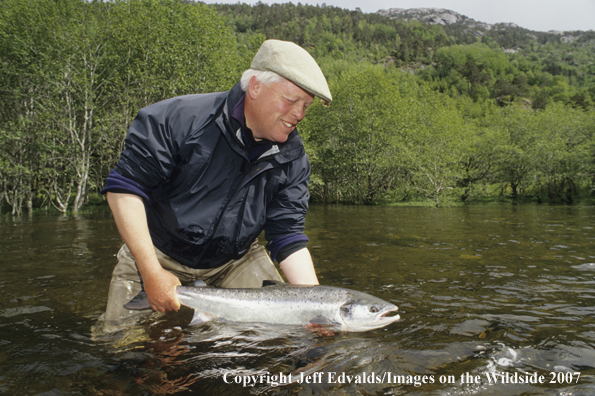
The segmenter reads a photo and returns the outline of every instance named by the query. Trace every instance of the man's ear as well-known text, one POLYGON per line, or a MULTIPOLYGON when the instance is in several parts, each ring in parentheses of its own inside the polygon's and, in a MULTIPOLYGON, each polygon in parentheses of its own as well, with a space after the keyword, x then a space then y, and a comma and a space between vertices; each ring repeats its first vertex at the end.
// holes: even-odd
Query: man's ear
POLYGON ((257 78, 256 76, 252 76, 250 79, 248 89, 248 95, 253 101, 258 96, 262 89, 263 85, 257 78))

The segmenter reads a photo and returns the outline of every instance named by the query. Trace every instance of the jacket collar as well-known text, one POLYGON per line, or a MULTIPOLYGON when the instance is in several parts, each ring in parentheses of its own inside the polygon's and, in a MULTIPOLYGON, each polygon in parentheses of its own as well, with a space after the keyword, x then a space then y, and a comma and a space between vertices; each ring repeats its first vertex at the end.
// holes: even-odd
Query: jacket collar
MULTIPOLYGON (((241 135, 241 123, 231 116, 234 108, 242 98, 244 93, 238 82, 229 92, 221 114, 216 121, 221 130, 226 138, 238 153, 247 158, 247 155, 242 142, 241 135)), ((289 136, 286 142, 282 143, 274 143, 272 148, 259 157, 259 159, 272 158, 281 164, 290 162, 304 155, 305 152, 301 138, 296 128, 289 136)))

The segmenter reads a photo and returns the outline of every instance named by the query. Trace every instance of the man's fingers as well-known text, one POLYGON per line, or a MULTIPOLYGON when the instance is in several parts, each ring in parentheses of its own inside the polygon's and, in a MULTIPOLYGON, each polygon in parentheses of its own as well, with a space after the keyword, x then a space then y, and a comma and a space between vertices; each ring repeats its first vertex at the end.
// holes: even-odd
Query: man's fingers
POLYGON ((168 311, 177 311, 181 308, 181 304, 179 302, 177 298, 174 294, 173 299, 160 302, 154 303, 151 304, 151 308, 155 311, 163 312, 168 311))
POLYGON ((147 293, 151 307, 155 311, 163 312, 170 311, 178 311, 181 306, 176 293, 176 287, 182 284, 180 280, 173 274, 163 269, 156 274, 145 277, 145 290, 147 293))

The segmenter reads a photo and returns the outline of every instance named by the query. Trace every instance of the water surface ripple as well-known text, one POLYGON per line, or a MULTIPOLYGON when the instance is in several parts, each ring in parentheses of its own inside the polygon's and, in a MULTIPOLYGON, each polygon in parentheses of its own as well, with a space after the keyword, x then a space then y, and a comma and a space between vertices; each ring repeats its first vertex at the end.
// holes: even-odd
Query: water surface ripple
POLYGON ((595 395, 595 207, 499 206, 441 208, 314 206, 307 216, 307 233, 321 283, 364 291, 399 305, 402 321, 381 329, 365 333, 320 335, 301 328, 253 324, 213 323, 190 327, 191 311, 184 309, 174 314, 155 314, 142 323, 113 335, 93 330, 105 307, 107 290, 120 240, 109 212, 78 216, 38 215, 20 218, 0 217, 0 393, 28 395, 75 395, 218 394, 223 395, 284 394, 493 395, 595 395), (542 385, 531 382, 540 376, 546 379, 542 385))

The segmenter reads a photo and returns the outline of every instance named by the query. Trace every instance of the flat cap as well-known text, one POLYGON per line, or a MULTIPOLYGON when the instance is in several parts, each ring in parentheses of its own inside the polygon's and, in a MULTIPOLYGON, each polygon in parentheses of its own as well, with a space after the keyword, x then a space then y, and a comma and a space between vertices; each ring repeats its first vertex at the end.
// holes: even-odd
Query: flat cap
POLYGON ((319 66, 312 56, 304 49, 298 45, 292 42, 271 39, 264 42, 256 54, 251 65, 252 69, 264 71, 271 71, 276 73, 287 79, 308 92, 317 96, 327 103, 332 101, 332 97, 326 80, 319 66))

